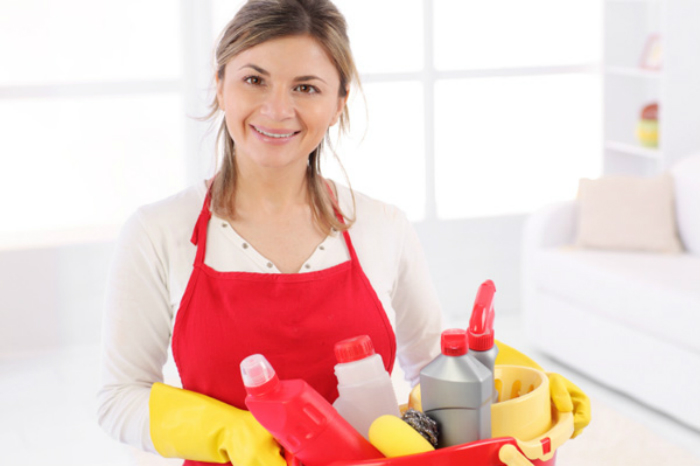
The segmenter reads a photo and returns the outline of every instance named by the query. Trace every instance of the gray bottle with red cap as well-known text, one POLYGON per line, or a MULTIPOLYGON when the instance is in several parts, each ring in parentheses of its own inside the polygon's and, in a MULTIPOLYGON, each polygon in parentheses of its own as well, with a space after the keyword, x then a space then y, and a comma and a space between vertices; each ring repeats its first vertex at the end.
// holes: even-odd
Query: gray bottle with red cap
POLYGON ((468 353, 468 337, 465 329, 450 329, 443 332, 441 338, 441 354, 425 367, 420 374, 422 408, 424 412, 438 423, 439 433, 438 448, 464 444, 484 439, 491 438, 491 406, 493 390, 493 375, 486 367, 468 353))

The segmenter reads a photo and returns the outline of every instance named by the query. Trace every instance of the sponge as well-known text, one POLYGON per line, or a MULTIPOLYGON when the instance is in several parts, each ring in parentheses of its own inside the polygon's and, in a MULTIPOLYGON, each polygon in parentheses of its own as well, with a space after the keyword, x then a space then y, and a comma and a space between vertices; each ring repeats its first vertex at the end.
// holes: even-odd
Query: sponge
POLYGON ((389 415, 385 415, 376 419, 369 428, 369 439, 371 444, 388 458, 429 452, 434 450, 432 445, 408 424, 396 416, 389 415))
POLYGON ((416 410, 417 411, 422 411, 422 406, 421 393, 420 384, 417 384, 411 391, 409 397, 408 407, 416 410))

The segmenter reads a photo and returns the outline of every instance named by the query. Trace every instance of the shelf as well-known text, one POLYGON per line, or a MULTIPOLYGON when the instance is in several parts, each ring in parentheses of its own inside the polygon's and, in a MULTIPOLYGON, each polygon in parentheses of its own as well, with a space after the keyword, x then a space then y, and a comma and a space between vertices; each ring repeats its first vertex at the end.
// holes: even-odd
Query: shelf
POLYGON ((605 66, 605 74, 613 76, 621 76, 650 79, 660 79, 662 75, 661 70, 651 70, 637 67, 627 66, 605 66))
POLYGON ((696 79, 700 74, 700 60, 695 59, 700 41, 700 0, 603 0, 604 29, 603 33, 603 161, 604 173, 644 175, 658 174, 689 154, 700 150, 700 88, 696 79), (657 131, 660 148, 643 147, 636 136, 643 109, 651 103, 657 103, 661 110, 657 131), (661 70, 641 68, 642 63, 661 64, 661 70), (650 53, 651 60, 643 61, 650 53))
POLYGON ((606 148, 614 151, 630 155, 633 155, 651 159, 661 160, 662 156, 662 152, 657 148, 649 148, 633 144, 614 141, 608 141, 604 144, 606 148))

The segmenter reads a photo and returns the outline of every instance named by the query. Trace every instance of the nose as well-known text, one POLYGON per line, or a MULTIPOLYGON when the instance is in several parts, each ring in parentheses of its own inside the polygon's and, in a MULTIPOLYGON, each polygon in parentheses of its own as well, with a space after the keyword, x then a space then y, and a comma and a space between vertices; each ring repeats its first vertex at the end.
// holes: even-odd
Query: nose
POLYGON ((290 92, 281 87, 277 87, 270 90, 265 97, 264 101, 261 108, 261 113, 272 120, 279 121, 293 117, 295 113, 293 99, 290 92))

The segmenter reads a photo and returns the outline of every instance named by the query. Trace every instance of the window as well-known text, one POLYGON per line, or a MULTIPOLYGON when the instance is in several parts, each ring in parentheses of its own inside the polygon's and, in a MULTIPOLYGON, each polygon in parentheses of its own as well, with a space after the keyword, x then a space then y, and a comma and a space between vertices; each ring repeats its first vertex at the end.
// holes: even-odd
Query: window
MULTIPOLYGON (((353 189, 401 207, 411 219, 421 219, 425 215, 427 187, 425 165, 426 139, 425 82, 422 75, 425 48, 422 0, 386 1, 377 2, 348 0, 334 2, 346 17, 353 52, 361 77, 365 99, 356 96, 350 100, 351 116, 351 136, 342 139, 337 151, 353 189), (396 17, 400 7, 401 20, 390 20, 396 17), (392 26, 387 32, 387 24, 392 26)), ((325 170, 328 175, 342 183, 346 182, 332 158, 328 158, 325 170)))
MULTIPOLYGON (((352 45, 367 95, 369 121, 366 141, 340 154, 355 188, 402 207, 412 220, 436 220, 526 213, 551 201, 574 197, 579 177, 596 176, 600 170, 602 92, 599 73, 602 33, 602 15, 599 3, 585 0, 494 0, 487 2, 466 2, 462 0, 423 0, 374 2, 369 0, 340 0, 335 2, 347 17, 352 45)), ((351 116, 363 115, 364 109, 360 109, 351 116)))
MULTIPOLYGON (((600 173, 601 93, 599 70, 602 33, 601 3, 582 0, 495 0, 480 3, 457 0, 336 0, 346 19, 366 98, 351 97, 352 134, 336 146, 354 188, 403 208, 412 220, 434 220, 523 213, 550 201, 573 197, 578 178, 600 173)), ((6 2, 0 22, 0 53, 4 59, 0 83, 0 123, 4 129, 0 144, 0 187, 4 218, 0 228, 0 244, 33 234, 119 225, 138 206, 164 197, 211 172, 214 131, 190 117, 205 115, 211 94, 212 52, 215 37, 241 5, 242 0, 125 1, 109 4, 78 0, 27 0, 6 2)), ((323 170, 334 179, 344 181, 339 169, 329 157, 323 170)))
POLYGON ((447 219, 525 213, 558 199, 573 198, 579 177, 594 175, 600 162, 600 147, 595 125, 600 120, 595 117, 600 107, 598 76, 575 73, 568 74, 531 75, 469 79, 441 79, 435 83, 435 187, 438 218, 447 219))
POLYGON ((4 57, 0 79, 0 126, 4 129, 0 144, 0 194, 4 221, 0 225, 0 246, 7 247, 37 240, 37 236, 56 237, 63 235, 79 236, 82 231, 108 228, 110 235, 137 206, 159 199, 185 186, 183 144, 184 115, 181 88, 182 63, 179 3, 165 0, 142 2, 135 0, 107 3, 84 0, 23 0, 5 2, 0 20, 0 56, 4 57))

